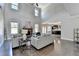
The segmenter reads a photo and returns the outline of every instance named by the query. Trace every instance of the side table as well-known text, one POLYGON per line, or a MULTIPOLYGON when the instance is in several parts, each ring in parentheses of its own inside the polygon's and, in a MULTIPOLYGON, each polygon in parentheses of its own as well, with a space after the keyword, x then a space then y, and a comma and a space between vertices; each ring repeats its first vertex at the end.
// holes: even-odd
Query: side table
POLYGON ((19 42, 19 48, 22 50, 20 51, 29 50, 31 50, 31 39, 30 41, 28 37, 26 40, 20 39, 19 42), (28 47, 27 43, 30 42, 30 48, 28 49, 28 47), (23 45, 27 45, 25 47, 25 49, 23 45))

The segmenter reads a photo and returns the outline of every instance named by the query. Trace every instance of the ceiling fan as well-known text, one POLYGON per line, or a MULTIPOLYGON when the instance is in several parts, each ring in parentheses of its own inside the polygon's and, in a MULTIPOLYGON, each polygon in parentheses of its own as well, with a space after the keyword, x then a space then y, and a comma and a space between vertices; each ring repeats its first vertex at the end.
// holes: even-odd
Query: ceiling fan
POLYGON ((38 3, 34 3, 31 5, 35 5, 37 7, 40 5, 38 3))
POLYGON ((37 6, 39 6, 37 2, 36 5, 37 6))

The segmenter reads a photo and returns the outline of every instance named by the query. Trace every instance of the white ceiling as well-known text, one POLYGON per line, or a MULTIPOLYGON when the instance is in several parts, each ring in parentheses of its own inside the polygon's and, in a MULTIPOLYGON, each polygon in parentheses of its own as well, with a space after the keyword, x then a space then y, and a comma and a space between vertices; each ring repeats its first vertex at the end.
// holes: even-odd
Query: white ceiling
POLYGON ((68 13, 72 16, 79 15, 79 3, 65 3, 64 6, 68 13))
POLYGON ((39 3, 39 6, 42 9, 42 13, 43 15, 42 16, 44 21, 45 20, 46 22, 52 22, 53 23, 53 22, 52 22, 53 20, 55 21, 54 19, 61 19, 61 18, 65 17, 65 18, 70 16, 76 16, 79 15, 79 3, 39 3), (62 17, 60 18, 60 17, 62 17))
POLYGON ((76 15, 79 14, 79 3, 38 3, 39 4, 39 6, 42 9, 42 11, 48 10, 48 6, 50 7, 50 5, 52 5, 51 8, 54 7, 55 5, 57 5, 57 4, 62 4, 67 12, 70 13, 71 15, 76 15), (54 5, 54 6, 53 6, 54 5))

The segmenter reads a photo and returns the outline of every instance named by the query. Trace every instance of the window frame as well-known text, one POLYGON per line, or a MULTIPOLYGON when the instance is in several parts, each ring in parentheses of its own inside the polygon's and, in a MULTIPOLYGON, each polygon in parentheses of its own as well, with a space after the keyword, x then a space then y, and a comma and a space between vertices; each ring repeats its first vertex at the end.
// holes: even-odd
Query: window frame
POLYGON ((19 3, 11 3, 11 5, 10 5, 12 10, 16 10, 17 11, 19 9, 19 3), (14 6, 13 8, 12 6, 14 6), (15 7, 15 8, 14 8, 15 7))
POLYGON ((42 26, 42 33, 45 34, 47 33, 47 27, 46 26, 42 26))
POLYGON ((35 33, 39 32, 39 24, 35 24, 34 29, 35 27, 35 33))
POLYGON ((10 22, 10 33, 13 35, 15 35, 19 33, 19 23, 17 22, 10 22), (16 28, 17 30, 17 32, 16 33, 12 33, 12 28, 16 28), (12 26, 11 23, 17 23, 17 26, 12 26))
POLYGON ((47 26, 47 32, 51 31, 51 26, 47 26))
POLYGON ((39 16, 39 11, 36 7, 34 10, 34 14, 36 17, 39 16))

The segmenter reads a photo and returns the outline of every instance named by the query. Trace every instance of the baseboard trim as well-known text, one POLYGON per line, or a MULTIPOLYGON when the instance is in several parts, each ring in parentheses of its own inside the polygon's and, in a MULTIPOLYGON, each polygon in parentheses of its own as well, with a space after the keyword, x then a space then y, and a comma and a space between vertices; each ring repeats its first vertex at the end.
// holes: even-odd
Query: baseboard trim
MULTIPOLYGON (((20 47, 20 46, 16 46, 18 47, 12 47, 12 49, 16 49, 20 47)), ((25 44, 23 45, 21 45, 22 47, 27 45, 25 44)))
POLYGON ((61 37, 62 40, 66 40, 73 41, 73 39, 72 39, 61 37))

